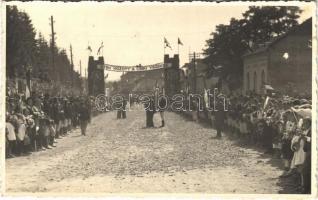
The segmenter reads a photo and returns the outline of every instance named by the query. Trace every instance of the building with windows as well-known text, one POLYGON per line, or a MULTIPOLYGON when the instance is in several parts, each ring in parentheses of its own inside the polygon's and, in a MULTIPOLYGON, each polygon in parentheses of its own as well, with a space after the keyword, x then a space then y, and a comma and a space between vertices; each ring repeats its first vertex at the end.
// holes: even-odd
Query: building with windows
POLYGON ((312 71, 312 49, 311 45, 312 37, 312 17, 299 25, 293 28, 285 34, 280 36, 248 53, 243 56, 244 67, 243 86, 243 94, 253 91, 259 94, 263 94, 268 89, 272 89, 279 93, 291 95, 304 95, 306 96, 311 95, 312 71))

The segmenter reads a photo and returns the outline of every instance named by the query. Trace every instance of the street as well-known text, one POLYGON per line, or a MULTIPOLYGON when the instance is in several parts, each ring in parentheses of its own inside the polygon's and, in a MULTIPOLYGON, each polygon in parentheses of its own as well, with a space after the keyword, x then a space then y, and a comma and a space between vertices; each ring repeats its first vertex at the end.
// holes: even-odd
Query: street
MULTIPOLYGON (((86 136, 81 136, 80 129, 76 129, 66 137, 58 140, 57 147, 53 149, 34 153, 28 156, 6 159, 6 193, 23 192, 58 192, 77 193, 81 192, 90 193, 144 193, 212 193, 216 194, 239 193, 286 193, 284 186, 278 177, 284 172, 278 167, 279 160, 265 155, 260 151, 252 148, 244 147, 226 136, 219 140, 213 138, 217 133, 208 126, 193 122, 175 113, 165 112, 166 126, 162 128, 155 128, 145 129, 145 113, 141 111, 129 111, 126 119, 117 120, 115 112, 103 113, 94 118, 88 128, 86 136)), ((155 114, 155 126, 159 127, 161 123, 159 114, 155 114)))

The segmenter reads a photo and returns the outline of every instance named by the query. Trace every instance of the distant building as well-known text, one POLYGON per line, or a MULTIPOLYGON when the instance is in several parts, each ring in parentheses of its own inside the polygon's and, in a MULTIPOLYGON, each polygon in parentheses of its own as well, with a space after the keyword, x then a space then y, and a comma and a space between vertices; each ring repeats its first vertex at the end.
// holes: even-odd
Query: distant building
POLYGON ((121 92, 127 93, 131 92, 138 93, 148 93, 153 92, 156 87, 163 88, 164 86, 164 69, 156 69, 154 70, 145 71, 131 72, 125 72, 121 77, 120 86, 121 88, 121 92))
POLYGON ((120 84, 120 88, 121 92, 127 94, 130 92, 148 94, 153 93, 157 87, 161 91, 165 91, 165 95, 171 96, 180 92, 180 77, 182 78, 181 70, 179 67, 179 55, 174 55, 173 57, 169 57, 169 55, 164 55, 164 61, 165 67, 163 68, 150 70, 148 71, 126 72, 121 76, 120 84))
POLYGON ((219 86, 219 77, 217 73, 213 76, 208 76, 209 66, 202 60, 204 59, 196 59, 196 61, 194 65, 193 61, 189 63, 185 63, 182 68, 184 71, 185 77, 185 81, 183 84, 183 90, 187 91, 191 93, 199 93, 203 94, 205 89, 211 89, 218 88, 219 86))
POLYGON ((293 28, 285 34, 274 39, 266 44, 243 56, 244 66, 243 87, 243 94, 245 94, 249 91, 253 91, 259 94, 264 93, 265 89, 272 89, 283 94, 294 95, 307 95, 311 94, 312 72, 312 50, 311 46, 312 32, 312 17, 301 24, 293 28))

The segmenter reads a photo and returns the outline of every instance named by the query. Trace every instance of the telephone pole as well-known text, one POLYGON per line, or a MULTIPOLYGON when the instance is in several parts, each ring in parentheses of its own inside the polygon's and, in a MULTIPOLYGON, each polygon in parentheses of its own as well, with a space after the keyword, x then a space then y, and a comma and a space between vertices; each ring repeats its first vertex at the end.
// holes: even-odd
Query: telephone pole
POLYGON ((71 64, 71 86, 73 87, 74 81, 73 78, 74 80, 73 73, 74 69, 73 60, 72 45, 70 43, 70 50, 71 64))
POLYGON ((189 57, 189 63, 190 63, 194 64, 189 68, 193 68, 191 70, 192 78, 191 76, 192 81, 191 79, 192 85, 192 91, 190 92, 196 93, 197 87, 197 59, 201 59, 200 58, 202 55, 202 53, 194 52, 191 54, 190 52, 189 57))
POLYGON ((70 43, 70 52, 71 62, 71 66, 73 72, 74 70, 73 59, 72 46, 70 43))
POLYGON ((54 51, 55 47, 55 39, 54 24, 53 16, 52 15, 50 19, 51 31, 51 46, 52 60, 52 64, 53 76, 56 80, 58 83, 58 78, 59 78, 57 74, 57 71, 55 67, 55 60, 54 55, 55 51, 54 53, 55 49, 54 51))
POLYGON ((196 65, 196 55, 194 51, 193 56, 193 79, 194 81, 193 86, 194 94, 196 94, 196 84, 197 80, 196 65))
POLYGON ((79 63, 80 67, 80 78, 82 75, 82 70, 81 63, 81 59, 79 63))

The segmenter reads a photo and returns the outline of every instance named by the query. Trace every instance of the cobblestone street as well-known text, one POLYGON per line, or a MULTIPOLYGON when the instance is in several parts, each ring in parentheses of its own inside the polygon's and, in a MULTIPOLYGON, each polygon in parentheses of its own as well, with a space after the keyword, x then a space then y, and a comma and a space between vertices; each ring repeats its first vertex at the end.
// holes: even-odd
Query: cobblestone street
MULTIPOLYGON (((94 118, 88 128, 86 136, 81 136, 79 128, 62 139, 58 140, 57 147, 51 150, 34 153, 30 156, 14 158, 6 160, 6 189, 7 193, 22 192, 81 192, 110 193, 121 192, 138 193, 142 192, 153 193, 165 192, 182 193, 212 193, 216 194, 233 193, 278 193, 284 191, 278 177, 284 172, 273 163, 273 159, 264 155, 261 151, 239 145, 234 141, 225 136, 220 140, 212 138, 217 134, 214 130, 207 126, 190 121, 175 113, 166 113, 166 126, 162 128, 145 129, 145 113, 141 111, 131 111, 127 113, 127 119, 117 120, 115 112, 104 113, 94 118)), ((155 114, 155 126, 160 126, 160 115, 155 114)))

